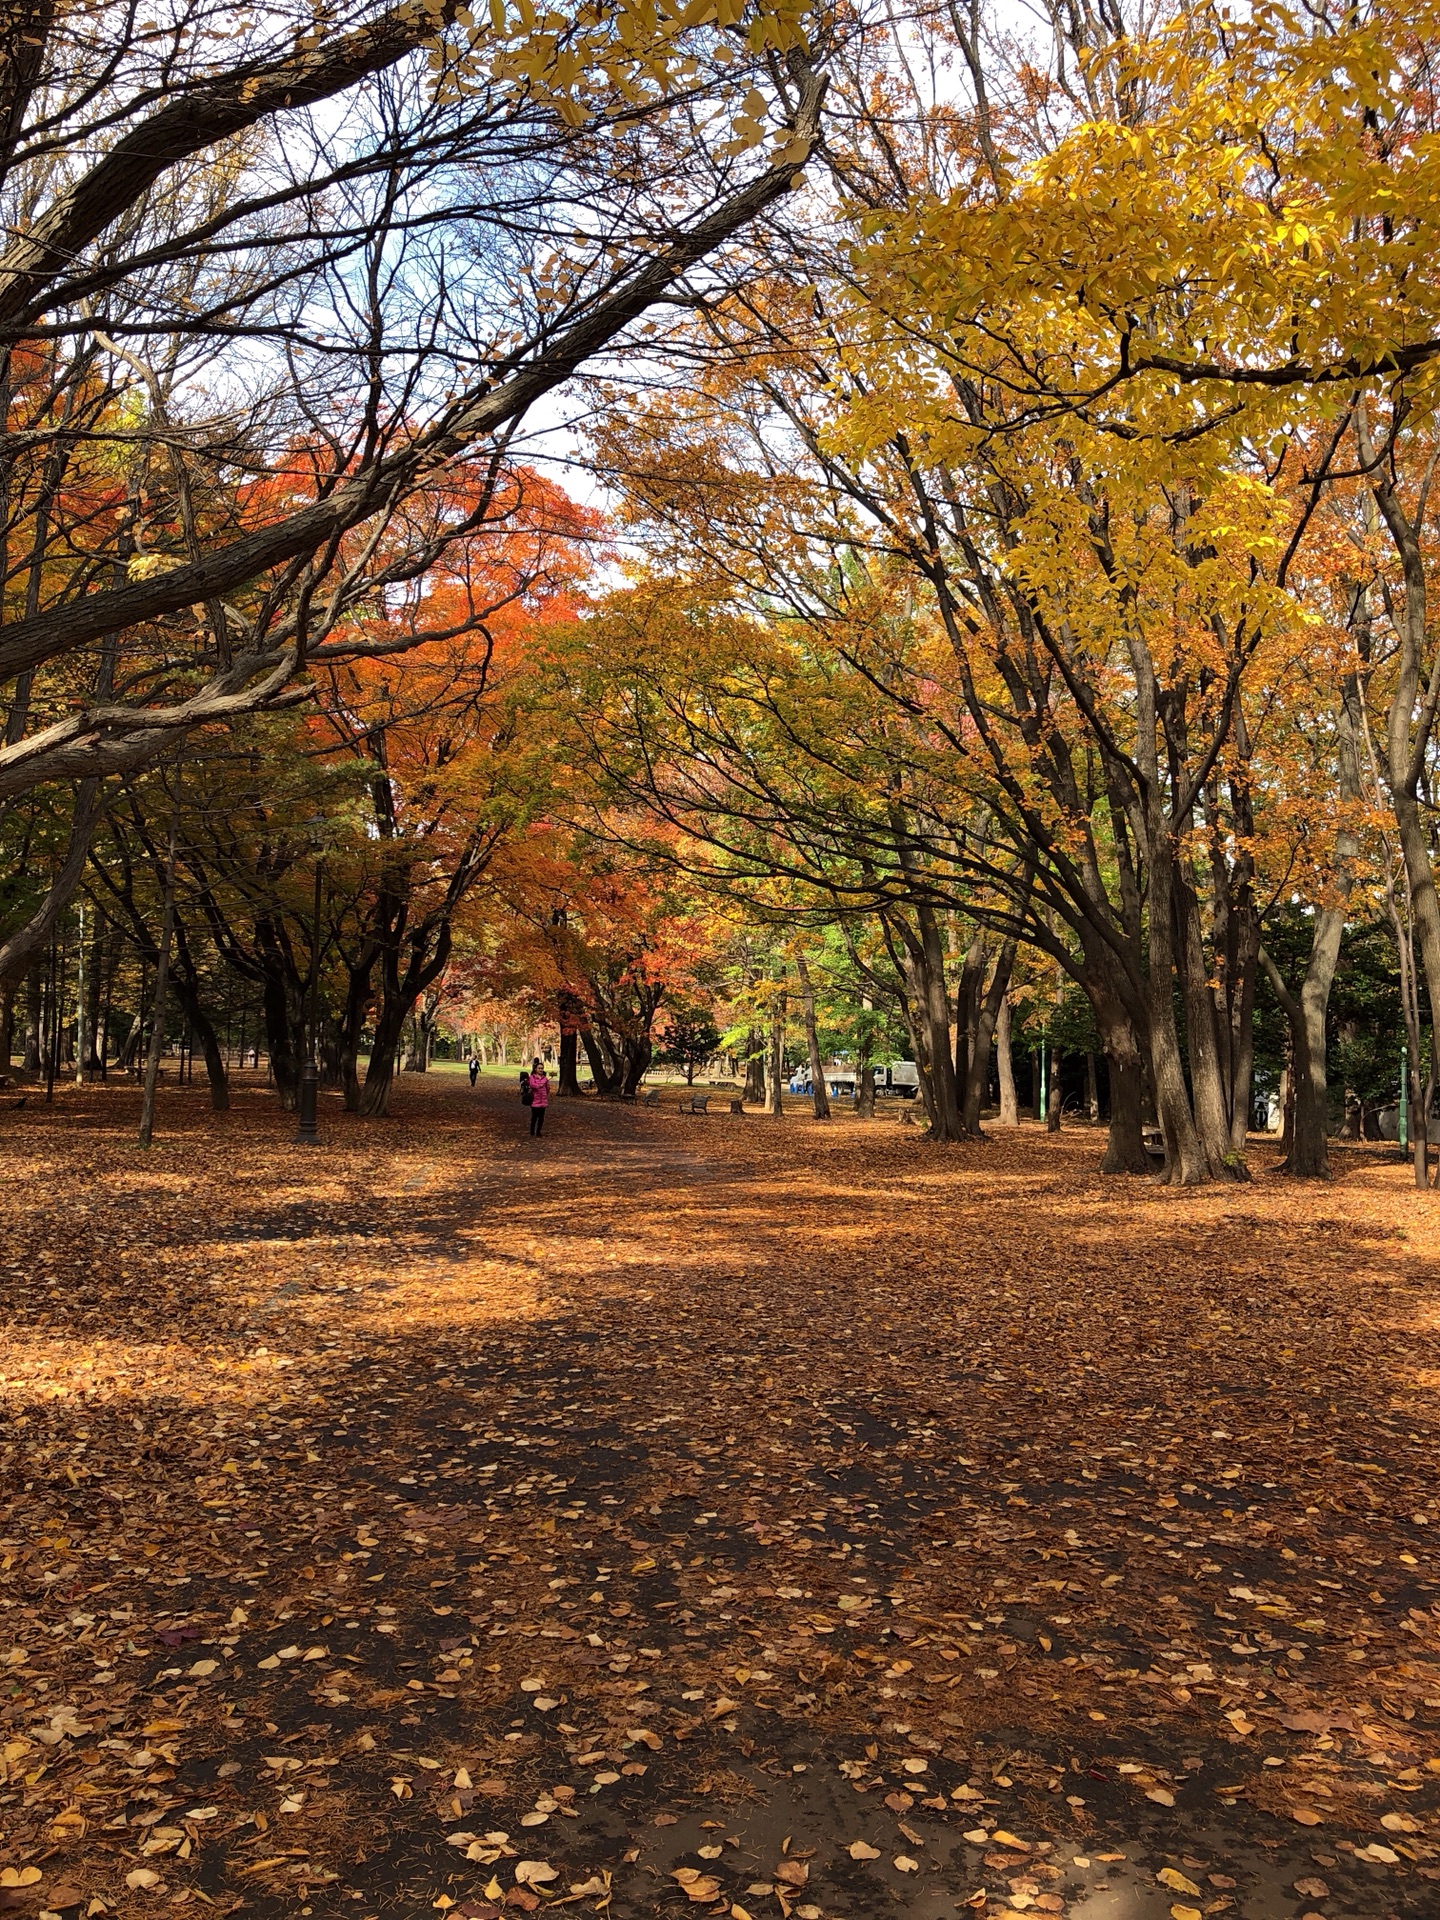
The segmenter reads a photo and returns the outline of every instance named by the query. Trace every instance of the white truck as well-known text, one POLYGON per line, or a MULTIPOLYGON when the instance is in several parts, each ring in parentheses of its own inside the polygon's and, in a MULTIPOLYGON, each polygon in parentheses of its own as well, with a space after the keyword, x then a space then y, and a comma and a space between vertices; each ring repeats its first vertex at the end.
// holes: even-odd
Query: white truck
MULTIPOLYGON (((902 1098, 914 1098, 918 1091, 918 1071, 914 1062, 901 1060, 888 1063, 878 1063, 873 1067, 874 1085, 877 1096, 894 1096, 902 1098)), ((832 1097, 855 1097, 858 1090, 859 1070, 856 1066, 835 1070, 827 1076, 827 1084, 832 1097)))

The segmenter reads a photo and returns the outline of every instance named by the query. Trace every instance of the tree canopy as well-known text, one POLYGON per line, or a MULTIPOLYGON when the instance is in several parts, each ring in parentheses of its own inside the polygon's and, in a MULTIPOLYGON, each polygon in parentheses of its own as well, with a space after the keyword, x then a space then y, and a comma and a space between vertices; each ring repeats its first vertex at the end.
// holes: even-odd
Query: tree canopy
POLYGON ((1281 1094, 1289 1170, 1323 1176, 1329 1135, 1353 1107, 1369 1125, 1403 1044, 1422 1181, 1440 965, 1432 790, 1440 667, 1428 605, 1436 431, 1434 52, 1439 21, 1425 8, 1048 13, 1023 32, 982 8, 819 12, 770 1, 669 9, 402 8, 225 16, 185 3, 159 17, 21 8, 5 85, 4 528, 1 974, 10 1011, 68 941, 76 995, 110 966, 135 1000, 169 935, 191 1025, 245 982, 282 1099, 317 1045, 350 1104, 381 1113, 412 1037, 499 1007, 562 1036, 566 1092, 582 1047, 598 1092, 633 1098, 657 1053, 679 1060, 705 1036, 777 1087, 801 1033, 821 1106, 824 1056, 888 1031, 916 1067, 931 1138, 972 1138, 1010 1083, 1015 1046, 1078 1035, 1113 1172, 1147 1170, 1152 1133, 1177 1184, 1243 1178, 1257 1107, 1281 1094), (1343 954, 1376 951, 1390 970, 1365 1040, 1329 1004, 1343 954), (563 448, 549 422, 561 387, 573 395, 563 448))

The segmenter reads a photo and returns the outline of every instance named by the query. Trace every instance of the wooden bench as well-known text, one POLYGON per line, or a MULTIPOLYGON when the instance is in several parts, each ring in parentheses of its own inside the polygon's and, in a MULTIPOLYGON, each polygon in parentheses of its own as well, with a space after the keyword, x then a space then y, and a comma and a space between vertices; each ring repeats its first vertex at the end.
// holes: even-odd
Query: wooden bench
POLYGON ((1165 1143, 1162 1130, 1158 1127, 1147 1127, 1142 1129, 1142 1141, 1147 1154, 1152 1158, 1163 1161, 1165 1156, 1165 1143))
POLYGON ((709 1093, 692 1093, 680 1103, 679 1112, 686 1113, 705 1114, 708 1109, 709 1093))

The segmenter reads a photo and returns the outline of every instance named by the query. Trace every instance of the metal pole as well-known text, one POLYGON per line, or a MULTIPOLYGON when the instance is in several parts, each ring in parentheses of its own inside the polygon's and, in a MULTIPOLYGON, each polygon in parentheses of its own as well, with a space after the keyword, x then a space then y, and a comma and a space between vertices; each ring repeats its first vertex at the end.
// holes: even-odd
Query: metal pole
POLYGON ((1038 1118, 1048 1123, 1049 1061, 1048 1032, 1043 1035, 1040 1050, 1040 1112, 1038 1118))

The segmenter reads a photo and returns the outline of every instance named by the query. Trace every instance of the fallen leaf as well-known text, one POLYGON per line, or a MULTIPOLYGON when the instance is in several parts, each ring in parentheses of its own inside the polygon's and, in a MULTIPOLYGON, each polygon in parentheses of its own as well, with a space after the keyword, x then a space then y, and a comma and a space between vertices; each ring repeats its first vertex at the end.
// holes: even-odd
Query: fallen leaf
POLYGON ((673 1871, 671 1876, 682 1887, 690 1901, 697 1904, 706 1903, 718 1897, 720 1892, 719 1882, 711 1876, 705 1875, 692 1868, 682 1868, 673 1871))
POLYGON ((1321 1813, 1308 1805, 1293 1805, 1288 1810, 1292 1819, 1303 1826, 1314 1826, 1322 1823, 1323 1817, 1321 1813))
MULTIPOLYGON (((43 1872, 39 1867, 27 1866, 21 1868, 7 1867, 0 1871, 0 1887, 9 1888, 20 1888, 37 1884, 43 1879, 43 1872)), ((159 1875, 151 1875, 151 1881, 158 1879, 159 1875)))
POLYGON ((514 1876, 517 1884, 523 1886, 533 1886, 546 1884, 559 1878, 558 1871, 547 1862, 522 1860, 515 1865, 514 1876))
POLYGON ((905 1855, 896 1855, 892 1863, 896 1870, 907 1873, 919 1871, 919 1862, 905 1855))
POLYGON ((876 1859, 880 1857, 880 1850, 871 1846, 863 1840, 856 1840, 849 1844, 847 1851, 852 1860, 861 1861, 867 1861, 876 1859))
POLYGON ((1174 1892, 1197 1896, 1201 1895, 1201 1888, 1177 1869, 1167 1867, 1160 1870, 1156 1876, 1159 1883, 1174 1892))
POLYGON ((1175 1796, 1170 1790, 1159 1787, 1147 1789, 1145 1796, 1148 1800, 1165 1807, 1173 1807, 1175 1803, 1175 1796))
POLYGON ((1387 1831, 1406 1834, 1418 1834, 1424 1831, 1423 1826, 1404 1814, 1393 1812, 1381 1816, 1380 1825, 1387 1831))
POLYGON ((126 1874, 125 1885, 132 1890, 141 1890, 150 1888, 159 1884, 161 1877, 157 1871, 145 1868, 136 1868, 126 1874))

